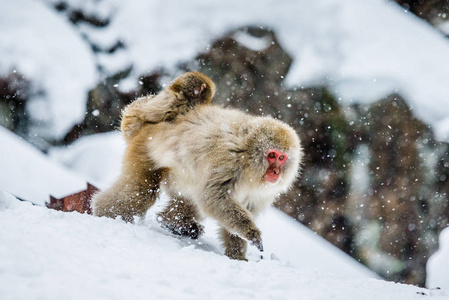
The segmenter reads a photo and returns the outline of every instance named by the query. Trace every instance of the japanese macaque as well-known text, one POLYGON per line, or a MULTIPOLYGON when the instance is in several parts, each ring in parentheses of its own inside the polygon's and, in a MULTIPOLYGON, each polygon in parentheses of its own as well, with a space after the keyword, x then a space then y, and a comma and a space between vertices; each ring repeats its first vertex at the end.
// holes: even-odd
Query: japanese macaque
MULTIPOLYGON (((92 204, 94 214, 98 216, 116 217, 120 216, 126 221, 133 221, 134 216, 143 217, 147 211, 158 199, 160 188, 165 190, 172 200, 167 207, 159 216, 162 223, 176 234, 196 238, 202 233, 203 229, 199 222, 206 216, 214 218, 221 227, 221 236, 225 249, 225 255, 233 259, 246 260, 247 240, 262 252, 262 236, 254 221, 255 217, 276 199, 278 195, 289 188, 298 175, 301 159, 303 155, 298 136, 289 125, 269 117, 255 117, 233 109, 226 109, 211 105, 198 105, 193 109, 177 115, 172 121, 145 124, 138 120, 140 127, 129 141, 123 160, 122 174, 112 187, 94 196, 92 204)), ((152 110, 148 107, 147 113, 152 110)))
POLYGON ((156 95, 142 97, 133 102, 123 110, 121 128, 124 138, 129 143, 133 138, 145 124, 154 124, 165 121, 171 121, 179 114, 184 114, 197 105, 205 104, 206 105, 210 104, 212 98, 215 92, 215 85, 209 77, 199 72, 187 72, 175 79, 172 84, 156 95))

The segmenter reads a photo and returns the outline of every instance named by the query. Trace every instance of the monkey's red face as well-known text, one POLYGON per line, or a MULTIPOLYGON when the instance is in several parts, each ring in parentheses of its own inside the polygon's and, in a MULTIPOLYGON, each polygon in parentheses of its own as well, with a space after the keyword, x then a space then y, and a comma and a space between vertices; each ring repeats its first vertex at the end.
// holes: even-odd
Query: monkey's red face
POLYGON ((288 159, 288 155, 280 151, 276 150, 269 150, 266 157, 268 161, 269 165, 266 171, 265 178, 268 182, 275 183, 276 183, 280 176, 282 171, 282 167, 288 159))

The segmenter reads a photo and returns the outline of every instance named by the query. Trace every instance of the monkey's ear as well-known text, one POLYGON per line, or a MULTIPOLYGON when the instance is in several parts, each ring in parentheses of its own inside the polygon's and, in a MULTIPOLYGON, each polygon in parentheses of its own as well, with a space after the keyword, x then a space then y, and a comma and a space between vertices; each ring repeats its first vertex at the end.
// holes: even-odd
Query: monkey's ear
POLYGON ((202 96, 203 91, 207 88, 207 85, 204 83, 203 83, 200 88, 199 95, 199 97, 203 97, 202 96))

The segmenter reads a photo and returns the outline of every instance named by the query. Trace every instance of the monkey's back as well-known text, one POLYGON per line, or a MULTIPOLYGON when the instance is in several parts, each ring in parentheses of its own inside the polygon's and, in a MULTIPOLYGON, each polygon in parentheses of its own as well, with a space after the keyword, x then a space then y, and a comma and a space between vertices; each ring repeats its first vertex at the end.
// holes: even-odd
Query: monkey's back
POLYGON ((160 167, 167 167, 183 171, 185 179, 190 179, 190 175, 194 176, 196 182, 204 182, 205 178, 210 177, 211 168, 225 168, 228 166, 235 166, 235 162, 236 158, 234 154, 240 152, 246 136, 243 129, 248 121, 249 116, 239 111, 231 109, 225 109, 215 106, 199 106, 185 115, 178 116, 174 122, 166 122, 158 124, 154 130, 155 134, 148 142, 148 148, 152 156, 160 157, 160 167), (189 174, 191 170, 196 170, 196 174, 189 174))

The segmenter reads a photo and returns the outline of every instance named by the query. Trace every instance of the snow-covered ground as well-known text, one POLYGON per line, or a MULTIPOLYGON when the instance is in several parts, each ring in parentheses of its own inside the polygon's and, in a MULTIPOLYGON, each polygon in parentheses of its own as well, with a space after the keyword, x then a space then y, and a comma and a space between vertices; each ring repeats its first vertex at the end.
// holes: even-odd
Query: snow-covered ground
MULTIPOLYGON (((303 264, 298 266, 287 261, 267 258, 259 261, 254 254, 249 262, 233 261, 222 255, 214 239, 207 236, 196 242, 171 236, 152 223, 133 225, 114 220, 75 213, 63 213, 21 202, 1 191, 0 199, 0 236, 0 298, 5 300, 16 299, 214 299, 382 299, 402 300, 422 299, 421 292, 435 299, 447 299, 448 294, 442 290, 431 291, 411 286, 396 284, 370 278, 356 268, 345 274, 336 275, 329 272, 328 266, 319 262, 328 258, 319 256, 323 252, 318 252, 303 264)), ((267 214, 270 223, 263 226, 264 237, 284 229, 280 216, 271 211, 267 214)), ((284 240, 282 247, 287 247, 299 258, 316 246, 304 239, 302 247, 295 249, 284 240)), ((298 239, 296 234, 288 239, 298 239)), ((270 244, 269 237, 265 243, 270 244)))
MULTIPOLYGON (((161 205, 153 209, 139 224, 127 224, 122 221, 95 217, 86 214, 58 212, 15 199, 10 193, 27 195, 27 199, 43 204, 42 195, 54 192, 55 185, 61 185, 68 194, 79 190, 80 179, 96 179, 99 184, 108 185, 112 174, 119 174, 120 160, 124 147, 119 133, 101 134, 81 139, 73 147, 66 149, 52 149, 50 160, 6 130, 0 130, 0 145, 10 145, 14 151, 6 151, 0 154, 0 165, 8 167, 0 172, 0 189, 8 192, 0 192, 0 239, 0 299, 223 299, 227 298, 244 299, 297 299, 301 297, 311 299, 421 299, 423 293, 437 299, 448 299, 449 292, 445 290, 429 290, 381 281, 369 270, 305 227, 272 207, 257 221, 263 233, 265 250, 263 260, 255 247, 249 247, 249 263, 229 260, 224 255, 216 234, 217 226, 211 219, 206 222, 206 234, 197 241, 174 236, 161 228, 156 221, 155 214, 161 205), (27 178, 17 182, 14 163, 27 172, 27 178), (71 166, 77 175, 67 170, 59 161, 71 166), (117 152, 104 150, 118 147, 117 152), (108 170, 103 175, 98 169, 108 170)), ((448 277, 439 277, 442 287, 448 277)))
MULTIPOLYGON (((103 28, 93 28, 82 24, 78 27, 70 25, 63 15, 58 15, 49 3, 57 3, 57 0, 0 0, 0 75, 16 67, 40 86, 47 94, 46 98, 35 100, 30 112, 34 118, 48 121, 52 125, 45 131, 49 136, 60 137, 74 124, 82 119, 88 88, 96 83, 95 62, 113 73, 133 65, 133 78, 161 67, 172 70, 181 62, 192 60, 198 53, 206 51, 213 40, 235 27, 249 25, 264 26, 274 29, 281 43, 295 60, 286 80, 290 86, 305 86, 325 82, 345 102, 363 101, 368 102, 377 100, 394 91, 400 92, 414 109, 417 115, 434 126, 439 139, 449 140, 449 71, 449 43, 442 33, 391 1, 380 0, 274 1, 246 1, 232 0, 219 2, 200 0, 186 2, 181 0, 164 1, 116 0, 90 1, 68 0, 74 7, 104 18, 110 17, 111 24, 103 28), (106 49, 121 39, 126 47, 111 54, 98 54, 94 60, 88 50, 87 40, 81 38, 83 33, 89 40, 106 49)), ((126 87, 131 83, 138 84, 138 80, 126 80, 126 87)))

